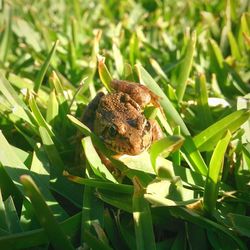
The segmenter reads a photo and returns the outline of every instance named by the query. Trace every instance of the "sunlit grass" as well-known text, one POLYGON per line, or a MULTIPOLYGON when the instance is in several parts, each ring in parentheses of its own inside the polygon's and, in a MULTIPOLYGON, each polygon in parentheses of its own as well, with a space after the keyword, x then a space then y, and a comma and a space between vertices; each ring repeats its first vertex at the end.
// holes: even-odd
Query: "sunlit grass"
POLYGON ((0 205, 0 249, 7 249, 40 249, 89 247, 95 249, 248 249, 250 234, 249 227, 250 133, 249 121, 250 63, 250 5, 248 0, 239 1, 219 0, 210 1, 127 1, 42 1, 6 0, 0 13, 0 205), (110 84, 112 79, 129 80, 143 84, 157 95, 161 108, 146 107, 145 115, 157 120, 163 130, 164 138, 153 144, 149 150, 138 156, 119 156, 107 148, 101 140, 80 121, 86 106, 100 89, 106 93, 112 91, 110 84))

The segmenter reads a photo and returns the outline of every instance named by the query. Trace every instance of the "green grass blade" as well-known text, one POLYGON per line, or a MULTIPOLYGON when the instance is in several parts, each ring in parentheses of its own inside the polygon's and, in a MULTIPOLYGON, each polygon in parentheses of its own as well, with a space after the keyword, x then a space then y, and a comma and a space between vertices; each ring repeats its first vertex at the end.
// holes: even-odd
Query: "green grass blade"
POLYGON ((184 153, 184 157, 191 168, 191 169, 196 171, 196 172, 206 176, 207 173, 207 167, 200 153, 200 151, 198 151, 198 147, 196 146, 192 137, 188 136, 185 139, 182 151, 184 153))
POLYGON ((231 133, 228 131, 224 137, 217 144, 210 161, 207 178, 206 181, 204 192, 203 203, 204 209, 207 213, 212 214, 216 206, 217 196, 218 198, 219 185, 221 178, 222 171, 225 154, 226 150, 231 138, 231 133))
POLYGON ((193 59, 195 49, 196 41, 196 32, 193 32, 188 42, 185 56, 183 62, 182 62, 180 67, 181 67, 177 81, 177 86, 176 93, 178 100, 178 102, 181 102, 183 98, 186 88, 188 78, 191 70, 193 59))
MULTIPOLYGON (((89 186, 86 186, 84 189, 83 201, 82 210, 81 234, 81 243, 83 244, 87 242, 87 240, 85 236, 85 232, 88 232, 93 230, 94 228, 93 224, 99 222, 101 225, 103 221, 104 207, 104 206, 103 202, 96 198, 96 189, 89 186)), ((87 173, 89 171, 86 171, 86 175, 87 173)))
POLYGON ((28 123, 33 125, 29 117, 26 112, 27 107, 26 106, 22 100, 20 99, 18 95, 14 89, 10 84, 8 80, 0 73, 0 90, 5 97, 12 106, 13 108, 13 113, 14 113, 19 117, 23 119, 28 122, 28 123))
POLYGON ((113 176, 108 170, 105 165, 103 165, 100 158, 95 150, 90 137, 89 136, 82 139, 82 143, 85 153, 87 159, 92 169, 95 174, 103 179, 106 179, 112 182, 117 183, 117 182, 113 176))
POLYGON ((94 82, 94 79, 97 68, 98 67, 98 71, 100 66, 97 66, 99 56, 99 45, 102 34, 102 30, 97 30, 95 33, 92 50, 90 61, 88 63, 88 67, 86 75, 87 79, 84 81, 84 85, 82 89, 82 92, 89 90, 91 98, 95 98, 93 97, 97 94, 96 93, 94 82))
POLYGON ((82 210, 81 227, 81 243, 83 244, 85 240, 84 237, 84 231, 86 231, 90 230, 91 226, 91 204, 93 200, 94 192, 95 192, 94 188, 88 186, 84 188, 83 198, 83 202, 84 206, 82 206, 82 210))
POLYGON ((26 175, 22 175, 20 178, 21 182, 23 185, 27 194, 29 197, 33 206, 35 213, 41 225, 44 229, 53 246, 57 249, 70 249, 74 249, 67 237, 64 233, 57 221, 53 215, 53 214, 49 208, 46 204, 42 195, 40 191, 30 176, 26 175))
POLYGON ((112 77, 106 66, 104 61, 105 59, 104 57, 98 56, 98 68, 99 76, 101 80, 101 81, 105 87, 109 92, 111 92, 111 88, 110 84, 112 80, 112 77))
POLYGON ((220 89, 223 94, 232 95, 230 87, 232 87, 227 85, 227 72, 224 67, 224 60, 222 52, 219 47, 215 40, 211 39, 209 39, 210 51, 211 51, 209 55, 210 57, 210 66, 214 73, 218 76, 217 79, 219 86, 220 89))
POLYGON ((120 193, 124 193, 131 194, 133 193, 133 189, 131 185, 123 184, 117 184, 103 181, 92 179, 82 178, 80 177, 67 174, 65 176, 70 180, 76 182, 76 183, 84 185, 101 189, 106 190, 112 191, 120 193))
POLYGON ((220 69, 221 68, 222 70, 223 66, 223 63, 224 59, 221 51, 218 45, 214 40, 210 39, 209 41, 216 59, 217 63, 220 69))
POLYGON ((78 39, 79 41, 78 37, 78 33, 77 20, 73 17, 71 17, 71 35, 74 46, 74 47, 77 51, 79 43, 78 39))
POLYGON ((152 66, 157 74, 158 75, 162 77, 165 81, 169 81, 168 77, 167 76, 159 64, 155 59, 151 58, 150 57, 150 62, 152 66))
POLYGON ((205 128, 207 128, 213 121, 212 115, 210 109, 208 105, 208 96, 206 83, 206 79, 205 74, 203 74, 203 73, 199 75, 196 80, 196 88, 197 104, 199 109, 198 110, 199 117, 202 118, 200 121, 202 123, 202 127, 205 128))
POLYGON ((86 136, 90 136, 93 141, 95 146, 97 146, 99 150, 107 156, 111 156, 112 154, 112 152, 106 148, 106 147, 99 137, 94 134, 89 128, 77 119, 74 117, 70 115, 67 115, 67 116, 69 119, 77 129, 81 132, 86 136))
POLYGON ((124 80, 135 82, 134 76, 133 74, 133 70, 130 64, 126 63, 124 65, 124 72, 123 77, 124 75, 124 80))
POLYGON ((51 164, 50 172, 52 176, 52 177, 59 176, 61 175, 64 169, 64 164, 54 143, 47 130, 43 127, 39 127, 39 130, 42 141, 44 146, 45 152, 46 152, 51 164))
POLYGON ((124 67, 123 58, 120 50, 117 46, 115 42, 113 42, 112 51, 113 49, 113 54, 115 62, 116 69, 118 73, 119 76, 122 76, 124 71, 124 67))
POLYGON ((52 58, 56 50, 56 48, 58 44, 59 41, 57 40, 54 44, 49 54, 43 64, 42 67, 38 73, 35 80, 34 87, 34 92, 37 93, 38 93, 39 90, 43 80, 48 68, 52 58))
POLYGON ((46 120, 49 124, 53 125, 57 116, 58 116, 59 112, 59 106, 56 96, 55 91, 52 91, 50 94, 50 96, 48 102, 48 108, 46 112, 46 120))
POLYGON ((10 6, 8 4, 7 6, 8 12, 8 16, 6 21, 5 28, 4 32, 0 31, 2 32, 2 37, 0 47, 0 62, 5 63, 8 53, 11 43, 11 36, 12 30, 11 32, 12 20, 12 10, 10 6))
POLYGON ((230 220, 233 227, 236 231, 242 235, 246 236, 246 237, 250 238, 250 220, 249 216, 246 216, 238 214, 229 213, 227 216, 228 216, 229 220, 230 220))
POLYGON ((91 130, 85 125, 73 116, 71 115, 67 115, 67 116, 72 123, 81 131, 84 135, 89 136, 92 134, 91 130))
POLYGON ((230 30, 228 33, 228 38, 231 50, 232 55, 235 59, 240 60, 241 58, 241 54, 236 40, 232 32, 230 30))
MULTIPOLYGON (((244 109, 250 109, 250 95, 249 97, 245 96, 247 97, 238 97, 237 100, 237 110, 244 109)), ((244 129, 244 133, 241 139, 243 143, 246 143, 250 141, 250 120, 249 118, 246 122, 241 125, 241 128, 244 129)), ((243 151, 244 153, 244 150, 243 151)))
POLYGON ((233 234, 230 229, 202 216, 194 211, 190 209, 185 208, 181 207, 172 207, 174 208, 169 207, 168 210, 174 217, 178 218, 183 219, 208 230, 216 232, 218 234, 222 234, 227 237, 227 240, 230 240, 234 247, 239 249, 246 250, 247 248, 246 246, 241 239, 233 234))
POLYGON ((137 35, 134 31, 129 41, 129 56, 130 64, 133 65, 136 63, 136 60, 139 54, 139 40, 137 35))
POLYGON ((117 193, 113 191, 102 190, 98 190, 97 194, 96 194, 99 199, 108 204, 118 209, 126 212, 131 213, 133 212, 132 205, 132 198, 131 194, 120 193, 117 197, 117 193))
POLYGON ((17 233, 22 232, 22 230, 19 219, 14 203, 12 198, 11 196, 6 200, 4 202, 5 208, 5 212, 8 225, 9 231, 11 233, 17 233))
POLYGON ((32 175, 33 180, 34 178, 39 185, 40 189, 41 188, 46 201, 51 208, 54 214, 55 214, 61 219, 65 219, 66 215, 64 211, 60 205, 56 202, 49 189, 47 182, 48 181, 43 179, 45 179, 45 177, 39 176, 35 173, 29 170, 18 157, 11 146, 0 131, 0 160, 1 164, 5 170, 8 175, 22 194, 24 195, 23 187, 22 186, 20 182, 20 176, 24 174, 32 175))
MULTIPOLYGON (((0 219, 1 223, 0 228, 5 231, 6 231, 6 235, 7 234, 9 230, 8 227, 8 221, 7 221, 5 205, 3 201, 2 192, 0 192, 0 219)), ((1 238, 1 233, 0 236, 1 238)))
POLYGON ((232 133, 238 129, 245 122, 249 119, 250 115, 250 111, 246 109, 242 109, 234 112, 228 115, 215 123, 194 137, 194 142, 197 148, 202 151, 211 151, 214 147, 218 141, 227 130, 228 130, 232 133))
POLYGON ((81 26, 81 6, 79 0, 73 0, 72 2, 75 18, 76 16, 77 23, 79 27, 80 30, 81 26))
POLYGON ((63 88, 62 84, 56 72, 54 71, 52 71, 52 73, 50 77, 50 82, 49 80, 52 89, 53 88, 54 88, 56 92, 56 94, 61 96, 64 97, 63 88))
MULTIPOLYGON (((0 238, 0 245, 1 249, 15 249, 31 248, 36 247, 43 244, 47 244, 49 240, 46 234, 44 229, 38 229, 34 230, 31 230, 26 232, 18 233, 1 237, 0 238)), ((81 213, 79 213, 75 215, 64 221, 60 223, 60 226, 65 234, 72 237, 72 238, 79 232, 80 226, 81 217, 81 213)))
POLYGON ((34 97, 30 97, 29 104, 30 107, 37 122, 39 126, 46 128, 47 131, 51 137, 55 138, 55 136, 51 128, 51 127, 46 121, 42 115, 38 107, 34 97))
POLYGON ((83 235, 86 242, 91 249, 106 250, 110 250, 113 249, 102 242, 102 241, 89 232, 88 231, 84 231, 83 235))
POLYGON ((160 196, 153 194, 145 194, 144 196, 146 200, 152 204, 154 206, 165 206, 170 207, 181 206, 185 206, 189 204, 191 204, 197 201, 197 199, 192 199, 184 201, 175 201, 171 199, 164 198, 160 196))
POLYGON ((151 250, 156 249, 154 234, 153 230, 153 226, 150 208, 148 203, 144 198, 144 194, 145 190, 142 188, 140 184, 136 178, 133 179, 134 185, 133 206, 133 213, 135 232, 136 241, 136 245, 138 250, 143 249, 147 250, 145 249, 151 250))
POLYGON ((150 151, 150 156, 151 162, 155 170, 156 170, 156 161, 158 156, 163 152, 165 153, 166 151, 169 152, 173 152, 177 150, 182 146, 184 140, 185 139, 180 136, 169 136, 157 141, 151 146, 150 151))

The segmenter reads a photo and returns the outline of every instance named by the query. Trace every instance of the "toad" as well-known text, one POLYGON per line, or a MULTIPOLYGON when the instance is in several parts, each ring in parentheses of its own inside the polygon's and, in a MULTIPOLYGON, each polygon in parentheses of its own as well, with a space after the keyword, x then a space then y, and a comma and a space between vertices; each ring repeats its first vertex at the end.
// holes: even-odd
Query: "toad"
POLYGON ((106 95, 102 92, 98 93, 94 99, 88 105, 83 116, 83 121, 96 135, 100 137, 108 148, 119 154, 123 154, 136 155, 149 148, 153 141, 162 138, 162 131, 158 124, 155 120, 147 120, 143 113, 143 108, 150 103, 154 104, 155 106, 159 106, 156 95, 151 92, 148 88, 143 85, 126 81, 117 80, 113 80, 110 85, 114 91, 106 95))

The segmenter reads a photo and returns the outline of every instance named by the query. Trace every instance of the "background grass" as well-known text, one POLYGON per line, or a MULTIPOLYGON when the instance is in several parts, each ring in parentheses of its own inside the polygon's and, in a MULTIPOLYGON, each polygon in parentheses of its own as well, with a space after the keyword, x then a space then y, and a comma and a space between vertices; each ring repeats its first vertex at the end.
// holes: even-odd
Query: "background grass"
POLYGON ((250 164, 249 92, 250 88, 250 4, 248 0, 178 1, 103 1, 29 1, 17 0, 9 1, 5 0, 0 11, 0 222, 0 249, 70 249, 78 247, 100 249, 247 249, 250 242, 249 194, 250 164), (163 139, 155 143, 149 151, 135 157, 123 156, 119 159, 115 158, 98 137, 80 122, 84 108, 100 89, 108 91, 111 78, 125 79, 142 83, 158 95, 162 110, 149 106, 145 110, 145 116, 157 119, 165 135, 163 139), (101 151, 115 167, 112 173, 108 171, 95 150, 101 151))

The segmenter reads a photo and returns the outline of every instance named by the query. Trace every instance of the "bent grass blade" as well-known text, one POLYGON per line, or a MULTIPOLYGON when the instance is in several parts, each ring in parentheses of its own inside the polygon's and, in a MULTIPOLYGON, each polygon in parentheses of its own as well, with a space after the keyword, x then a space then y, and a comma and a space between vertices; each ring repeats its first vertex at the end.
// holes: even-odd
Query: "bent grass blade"
POLYGON ((20 178, 21 183, 24 187, 26 193, 30 199, 34 209, 36 215, 41 225, 44 229, 53 246, 57 249, 70 249, 74 249, 69 240, 61 228, 53 214, 47 205, 40 191, 30 176, 26 175, 22 175, 20 178))

